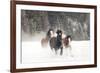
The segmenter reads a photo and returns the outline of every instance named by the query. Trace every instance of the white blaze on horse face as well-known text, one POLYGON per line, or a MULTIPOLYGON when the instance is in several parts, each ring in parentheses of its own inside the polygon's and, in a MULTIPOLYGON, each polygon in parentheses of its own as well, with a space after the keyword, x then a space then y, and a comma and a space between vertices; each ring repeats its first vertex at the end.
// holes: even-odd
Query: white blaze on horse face
POLYGON ((62 35, 60 32, 59 35, 62 35))
POLYGON ((51 37, 55 36, 54 35, 53 31, 50 31, 51 37))

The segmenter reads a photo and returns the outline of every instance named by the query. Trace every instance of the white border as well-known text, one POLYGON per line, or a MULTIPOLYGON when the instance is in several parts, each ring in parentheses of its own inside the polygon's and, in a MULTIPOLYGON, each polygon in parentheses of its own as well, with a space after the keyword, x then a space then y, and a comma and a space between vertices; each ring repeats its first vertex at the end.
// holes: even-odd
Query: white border
POLYGON ((94 10, 92 9, 79 8, 75 8, 63 7, 57 7, 43 6, 29 5, 16 5, 16 68, 30 68, 43 67, 58 66, 64 66, 69 65, 67 66, 74 65, 79 65, 90 64, 94 64, 94 10), (21 14, 21 9, 32 10, 37 10, 50 11, 54 11, 69 12, 79 12, 90 13, 90 25, 91 23, 90 28, 90 39, 91 45, 90 43, 91 52, 90 50, 91 59, 90 57, 91 61, 87 62, 84 63, 84 64, 80 62, 74 63, 69 62, 65 63, 67 62, 63 63, 41 63, 27 64, 20 64, 20 51, 21 41, 20 43, 21 37, 20 38, 21 33, 20 35, 21 29, 21 16, 20 18, 21 14))

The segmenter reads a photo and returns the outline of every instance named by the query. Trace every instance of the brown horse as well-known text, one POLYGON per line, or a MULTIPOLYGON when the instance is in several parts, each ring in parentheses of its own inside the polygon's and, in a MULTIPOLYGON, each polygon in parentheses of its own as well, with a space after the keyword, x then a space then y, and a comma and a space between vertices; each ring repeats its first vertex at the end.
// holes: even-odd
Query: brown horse
POLYGON ((64 38, 63 39, 63 46, 66 48, 70 46, 71 45, 72 37, 69 35, 64 38))
POLYGON ((71 45, 72 37, 69 35, 64 38, 63 39, 63 46, 65 49, 70 48, 68 49, 69 51, 70 56, 72 56, 73 58, 72 51, 72 46, 71 45))
POLYGON ((54 32, 53 29, 49 29, 47 33, 45 38, 42 38, 41 43, 42 48, 43 47, 47 47, 48 43, 48 42, 52 36, 54 32))
POLYGON ((63 53, 63 49, 62 38, 62 31, 61 30, 57 30, 56 34, 57 32, 57 36, 56 37, 52 37, 50 40, 50 44, 49 42, 50 46, 50 47, 53 51, 54 48, 56 54, 57 54, 57 50, 61 49, 60 50, 60 55, 64 54, 63 53))

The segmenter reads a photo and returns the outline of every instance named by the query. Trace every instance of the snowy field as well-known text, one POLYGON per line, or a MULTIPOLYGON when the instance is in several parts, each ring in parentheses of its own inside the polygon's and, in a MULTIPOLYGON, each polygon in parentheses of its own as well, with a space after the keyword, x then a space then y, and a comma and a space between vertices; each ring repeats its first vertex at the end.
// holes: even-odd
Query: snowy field
POLYGON ((81 62, 85 63, 86 61, 86 63, 90 61, 91 59, 90 60, 90 55, 89 51, 90 53, 90 49, 89 45, 90 47, 90 42, 88 41, 73 41, 71 42, 72 48, 71 53, 69 49, 70 48, 65 48, 63 49, 63 53, 62 57, 59 53, 59 49, 58 52, 57 56, 55 53, 55 52, 50 49, 49 44, 48 47, 44 48, 41 47, 41 43, 39 41, 27 42, 23 41, 25 42, 22 42, 22 63, 24 64, 39 63, 47 63, 52 62, 54 63, 59 62, 57 63, 62 62, 81 62))

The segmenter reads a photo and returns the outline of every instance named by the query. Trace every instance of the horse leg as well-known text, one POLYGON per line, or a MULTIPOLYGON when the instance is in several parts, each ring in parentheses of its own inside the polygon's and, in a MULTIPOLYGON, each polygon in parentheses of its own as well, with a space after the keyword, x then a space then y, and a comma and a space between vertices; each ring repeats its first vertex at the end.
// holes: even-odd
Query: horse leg
POLYGON ((55 53, 57 56, 57 49, 55 49, 55 53))
POLYGON ((63 53, 63 47, 61 47, 60 55, 64 54, 63 53))

